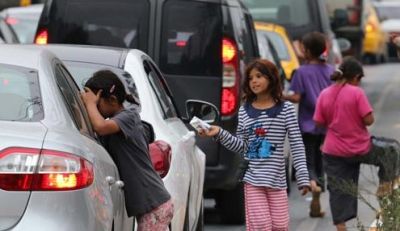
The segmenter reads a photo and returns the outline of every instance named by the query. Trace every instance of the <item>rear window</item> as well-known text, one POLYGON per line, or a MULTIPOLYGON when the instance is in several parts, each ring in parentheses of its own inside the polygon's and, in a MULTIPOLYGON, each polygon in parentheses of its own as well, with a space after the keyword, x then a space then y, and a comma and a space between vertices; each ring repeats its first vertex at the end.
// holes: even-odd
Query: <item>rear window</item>
POLYGON ((37 27, 40 15, 35 15, 31 14, 33 15, 25 15, 21 17, 15 16, 10 17, 6 18, 6 21, 11 27, 15 32, 17 36, 20 43, 33 43, 35 34, 37 27))
POLYGON ((180 75, 184 74, 208 76, 221 76, 221 69, 222 63, 221 59, 222 31, 222 16, 220 5, 213 3, 188 1, 184 0, 169 0, 163 6, 163 11, 160 60, 159 64, 160 68, 164 73, 180 75))
POLYGON ((286 45, 283 39, 278 33, 272 32, 265 32, 268 37, 272 43, 276 50, 280 59, 283 60, 288 60, 290 59, 288 50, 286 45))
MULTIPOLYGON (((127 93, 131 94, 134 98, 140 108, 140 102, 135 82, 131 75, 123 70, 101 65, 85 63, 66 61, 62 61, 66 66, 80 89, 83 89, 88 79, 97 71, 107 69, 113 71, 123 82, 126 88, 127 93)), ((125 102, 125 107, 132 106, 126 100, 125 102)))
POLYGON ((0 120, 13 121, 39 121, 44 118, 38 78, 37 71, 25 68, 0 64, 0 120))
POLYGON ((51 31, 49 37, 49 41, 53 43, 83 44, 111 46, 129 48, 136 48, 147 51, 147 45, 149 25, 148 23, 150 13, 148 0, 121 1, 99 0, 71 0, 66 2, 64 8, 60 3, 59 7, 55 4, 52 9, 50 21, 53 21, 51 31))

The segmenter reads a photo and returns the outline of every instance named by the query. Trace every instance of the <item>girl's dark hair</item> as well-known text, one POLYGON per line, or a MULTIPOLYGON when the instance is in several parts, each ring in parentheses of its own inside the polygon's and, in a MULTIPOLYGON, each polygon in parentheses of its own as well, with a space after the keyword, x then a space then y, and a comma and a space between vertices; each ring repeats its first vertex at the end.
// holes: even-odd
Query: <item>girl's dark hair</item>
POLYGON ((302 43, 304 47, 304 49, 309 51, 311 55, 315 58, 319 58, 324 52, 326 49, 326 40, 325 35, 319 32, 311 32, 309 33, 308 33, 302 37, 302 43))
POLYGON ((94 73, 92 77, 86 82, 85 86, 92 90, 96 95, 99 90, 102 90, 100 97, 107 99, 114 95, 117 99, 119 104, 122 104, 126 100, 131 103, 137 104, 134 98, 126 93, 125 88, 122 82, 117 75, 113 72, 109 70, 101 70, 94 73))
POLYGON ((353 57, 346 57, 343 61, 343 62, 336 71, 332 74, 331 79, 331 80, 336 81, 344 80, 348 82, 355 78, 354 77, 358 75, 359 78, 363 77, 364 75, 362 64, 355 58, 353 57))
POLYGON ((251 91, 249 84, 249 78, 251 70, 256 69, 263 74, 263 76, 269 80, 268 91, 271 95, 275 102, 280 103, 282 100, 282 86, 277 67, 272 62, 265 59, 256 59, 247 65, 245 72, 245 77, 243 87, 243 100, 248 103, 252 102, 256 99, 256 95, 251 91))

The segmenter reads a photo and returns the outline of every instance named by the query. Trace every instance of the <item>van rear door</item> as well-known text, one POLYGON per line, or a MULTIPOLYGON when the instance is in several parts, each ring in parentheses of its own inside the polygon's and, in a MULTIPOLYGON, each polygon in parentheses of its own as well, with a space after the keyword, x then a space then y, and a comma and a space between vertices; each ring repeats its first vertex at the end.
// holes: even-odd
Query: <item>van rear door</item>
POLYGON ((222 73, 222 33, 223 29, 222 14, 220 3, 201 1, 170 0, 168 1, 160 1, 157 10, 157 15, 162 15, 157 20, 156 34, 160 34, 160 37, 156 37, 154 45, 155 49, 153 56, 164 74, 176 100, 178 109, 181 113, 184 112, 185 101, 190 98, 194 98, 204 100, 212 103, 219 108, 221 103, 222 73))

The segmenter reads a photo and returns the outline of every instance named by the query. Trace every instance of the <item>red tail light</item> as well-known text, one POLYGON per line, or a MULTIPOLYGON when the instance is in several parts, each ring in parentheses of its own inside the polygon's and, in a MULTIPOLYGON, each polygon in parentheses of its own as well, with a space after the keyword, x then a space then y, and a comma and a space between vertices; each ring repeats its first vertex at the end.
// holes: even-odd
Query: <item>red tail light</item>
POLYGON ((48 43, 48 33, 47 29, 42 29, 44 30, 40 30, 36 37, 35 42, 35 44, 44 45, 48 43))
POLYGON ((149 145, 149 150, 151 159, 153 166, 156 171, 160 176, 161 177, 165 177, 167 174, 170 168, 172 151, 171 150, 171 146, 167 143, 166 142, 161 140, 157 140, 149 145))
POLYGON ((69 153, 49 150, 45 150, 26 148, 18 148, 14 147, 0 151, 0 188, 9 191, 49 191, 74 190, 87 187, 93 183, 94 177, 93 167, 91 163, 84 159, 69 153))
POLYGON ((236 109, 238 105, 238 94, 239 88, 240 74, 238 66, 239 65, 238 56, 238 50, 236 44, 231 40, 225 37, 222 42, 222 51, 223 73, 223 86, 221 98, 221 112, 222 116, 229 116, 235 113, 236 109))

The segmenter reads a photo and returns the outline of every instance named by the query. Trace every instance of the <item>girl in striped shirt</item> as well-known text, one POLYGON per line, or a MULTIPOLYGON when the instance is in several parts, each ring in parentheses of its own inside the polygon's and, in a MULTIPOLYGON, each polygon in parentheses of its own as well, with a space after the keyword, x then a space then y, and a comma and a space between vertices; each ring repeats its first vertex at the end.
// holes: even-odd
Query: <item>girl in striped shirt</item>
POLYGON ((288 200, 286 189, 285 158, 283 150, 284 140, 288 133, 298 186, 304 196, 309 191, 310 183, 305 157, 305 151, 293 104, 289 102, 282 101, 282 89, 277 68, 271 61, 258 59, 249 64, 246 69, 244 87, 244 105, 240 107, 238 117, 238 124, 236 136, 232 135, 227 131, 217 126, 213 126, 208 130, 200 130, 198 135, 203 136, 214 137, 227 148, 243 155, 250 161, 243 179, 245 194, 246 224, 246 230, 251 231, 261 230, 266 231, 283 231, 288 230, 289 223, 288 200))

